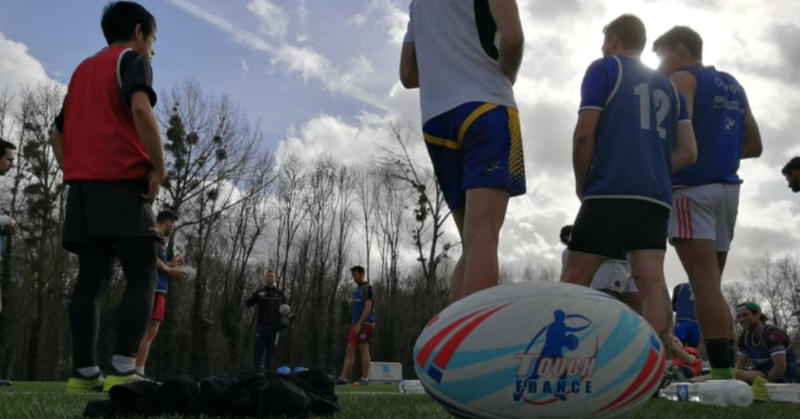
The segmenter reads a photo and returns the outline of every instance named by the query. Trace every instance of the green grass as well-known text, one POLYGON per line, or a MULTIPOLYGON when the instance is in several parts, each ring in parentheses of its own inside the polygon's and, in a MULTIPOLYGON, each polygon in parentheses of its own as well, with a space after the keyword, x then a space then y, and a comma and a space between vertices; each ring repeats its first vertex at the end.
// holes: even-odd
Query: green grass
MULTIPOLYGON (((404 395, 399 393, 396 385, 372 384, 367 387, 345 386, 336 387, 342 409, 336 419, 399 418, 449 418, 450 416, 426 395, 404 395)), ((9 387, 0 387, 0 418, 42 418, 46 419, 81 418, 83 409, 89 400, 104 399, 104 394, 93 394, 71 395, 64 393, 65 382, 17 382, 9 387)), ((641 409, 628 418, 635 419, 651 419, 674 418, 679 419, 714 418, 722 419, 745 418, 759 419, 770 418, 787 418, 800 417, 800 406, 796 405, 771 403, 759 403, 745 409, 722 408, 693 404, 651 400, 641 409)), ((164 416, 163 418, 179 419, 183 416, 164 416)))

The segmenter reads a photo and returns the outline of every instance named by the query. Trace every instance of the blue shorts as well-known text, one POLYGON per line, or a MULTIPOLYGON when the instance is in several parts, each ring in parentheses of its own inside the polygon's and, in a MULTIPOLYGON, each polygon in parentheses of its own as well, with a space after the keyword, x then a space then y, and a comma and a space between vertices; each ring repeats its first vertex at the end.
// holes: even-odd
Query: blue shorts
POLYGON ((674 334, 677 338, 683 342, 685 346, 695 347, 695 348, 699 346, 701 337, 700 334, 700 330, 697 322, 683 319, 677 321, 675 325, 674 334))
POLYGON ((516 109, 483 102, 468 102, 428 120, 423 127, 423 132, 429 154, 433 164, 437 179, 449 208, 454 209, 464 207, 466 190, 478 188, 499 188, 508 190, 511 196, 524 194, 526 190, 523 154, 518 113, 516 109))

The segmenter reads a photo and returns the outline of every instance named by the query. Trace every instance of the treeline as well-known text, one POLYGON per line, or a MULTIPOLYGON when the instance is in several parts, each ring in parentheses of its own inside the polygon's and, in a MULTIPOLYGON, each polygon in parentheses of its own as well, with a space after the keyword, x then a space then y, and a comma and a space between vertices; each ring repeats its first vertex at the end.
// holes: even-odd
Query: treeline
MULTIPOLYGON (((260 130, 226 98, 207 95, 191 81, 160 95, 157 113, 161 123, 169 176, 153 209, 168 206, 178 209, 180 221, 168 244, 168 255, 183 255, 186 264, 198 269, 194 282, 171 284, 165 321, 152 349, 147 373, 160 377, 189 373, 198 376, 250 366, 255 313, 244 306, 245 299, 263 283, 266 270, 273 269, 297 316, 293 326, 281 333, 276 362, 320 367, 332 373, 340 368, 349 320, 350 265, 363 264, 375 288, 378 323, 372 359, 404 362, 406 372, 411 373, 411 350, 417 335, 429 318, 447 304, 450 272, 458 254, 458 241, 443 232, 450 215, 426 161, 419 165, 408 150, 409 136, 399 129, 391 129, 392 143, 363 166, 348 166, 326 158, 312 160, 300 155, 274 155, 262 148, 260 130)), ((61 107, 64 92, 60 86, 44 84, 0 95, 0 136, 18 145, 17 165, 0 182, 0 207, 17 220, 21 230, 14 238, 5 236, 0 272, 3 294, 3 310, 0 314, 0 378, 37 380, 64 379, 72 366, 67 308, 77 272, 77 258, 61 248, 61 233, 67 189, 49 145, 49 126, 61 107)), ((109 361, 114 342, 115 307, 124 289, 124 280, 118 267, 102 298, 102 320, 99 350, 101 365, 109 361)))

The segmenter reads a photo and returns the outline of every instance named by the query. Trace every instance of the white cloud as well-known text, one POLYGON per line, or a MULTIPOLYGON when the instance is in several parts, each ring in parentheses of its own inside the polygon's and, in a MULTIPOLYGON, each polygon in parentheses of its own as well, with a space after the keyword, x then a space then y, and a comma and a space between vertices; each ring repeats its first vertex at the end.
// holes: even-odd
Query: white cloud
POLYGON ((261 22, 259 30, 264 35, 275 38, 283 37, 287 34, 289 22, 289 18, 282 8, 267 0, 254 0, 247 4, 247 9, 258 17, 261 22))
MULTIPOLYGON (((571 168, 571 139, 579 97, 579 85, 587 64, 599 57, 603 26, 618 15, 633 11, 646 22, 649 42, 676 24, 694 26, 705 39, 705 61, 735 75, 747 89, 751 107, 761 126, 765 145, 764 157, 742 163, 743 184, 737 233, 730 255, 725 277, 736 280, 753 260, 768 250, 775 255, 800 246, 800 207, 784 186, 778 168, 790 155, 800 152, 796 134, 800 129, 800 100, 793 94, 800 86, 795 74, 799 56, 792 40, 798 32, 796 17, 800 12, 800 2, 785 0, 754 5, 744 0, 707 3, 683 0, 615 1, 566 0, 560 3, 546 0, 519 0, 519 6, 526 37, 525 56, 515 92, 520 109, 528 177, 528 195, 511 200, 501 242, 501 261, 511 264, 533 262, 558 267, 560 248, 557 231, 564 223, 571 222, 579 205, 574 195, 571 168)), ((266 53, 274 66, 307 82, 311 90, 318 81, 327 92, 347 96, 374 107, 373 112, 338 116, 336 110, 324 109, 320 115, 288 131, 286 140, 281 143, 280 152, 295 151, 312 159, 325 154, 344 162, 362 161, 374 155, 382 141, 392 140, 387 130, 391 123, 412 126, 414 135, 419 135, 418 92, 402 88, 395 78, 397 57, 407 21, 406 1, 368 0, 347 22, 349 29, 367 31, 379 27, 386 36, 353 38, 355 53, 342 57, 331 53, 304 35, 294 34, 294 21, 280 32, 293 34, 294 42, 274 39, 257 28, 244 28, 203 10, 187 0, 169 1, 220 29, 247 47, 266 53)), ((327 17, 308 12, 305 2, 300 2, 297 13, 301 21, 334 32, 343 26, 323 25, 327 17)), ((666 273, 670 284, 685 281, 685 275, 672 250, 668 250, 666 273)), ((651 66, 657 62, 648 45, 642 59, 651 66)))
POLYGON ((248 73, 250 69, 250 68, 246 60, 245 59, 241 59, 241 66, 242 70, 244 73, 248 73))
POLYGON ((12 92, 17 90, 20 87, 27 86, 42 81, 51 81, 46 72, 42 63, 28 53, 28 48, 25 44, 8 39, 0 32, 0 75, 0 93, 7 89, 12 92))

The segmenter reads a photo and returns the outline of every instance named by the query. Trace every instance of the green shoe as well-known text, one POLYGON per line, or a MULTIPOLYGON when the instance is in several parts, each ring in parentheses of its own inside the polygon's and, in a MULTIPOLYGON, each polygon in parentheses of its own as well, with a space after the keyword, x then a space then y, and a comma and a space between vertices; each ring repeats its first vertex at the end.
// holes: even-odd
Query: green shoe
POLYGON ((766 386, 767 380, 761 377, 756 377, 753 382, 752 387, 754 395, 754 401, 765 402, 769 400, 768 392, 766 386))
POLYGON ((114 370, 106 376, 104 385, 103 386, 103 392, 107 392, 115 386, 125 384, 132 382, 141 381, 152 381, 139 374, 134 370, 127 373, 121 373, 115 370, 114 370))
POLYGON ((66 393, 77 393, 98 392, 103 390, 104 382, 104 378, 101 373, 99 373, 92 377, 84 377, 74 371, 72 375, 67 382, 66 389, 66 393))

